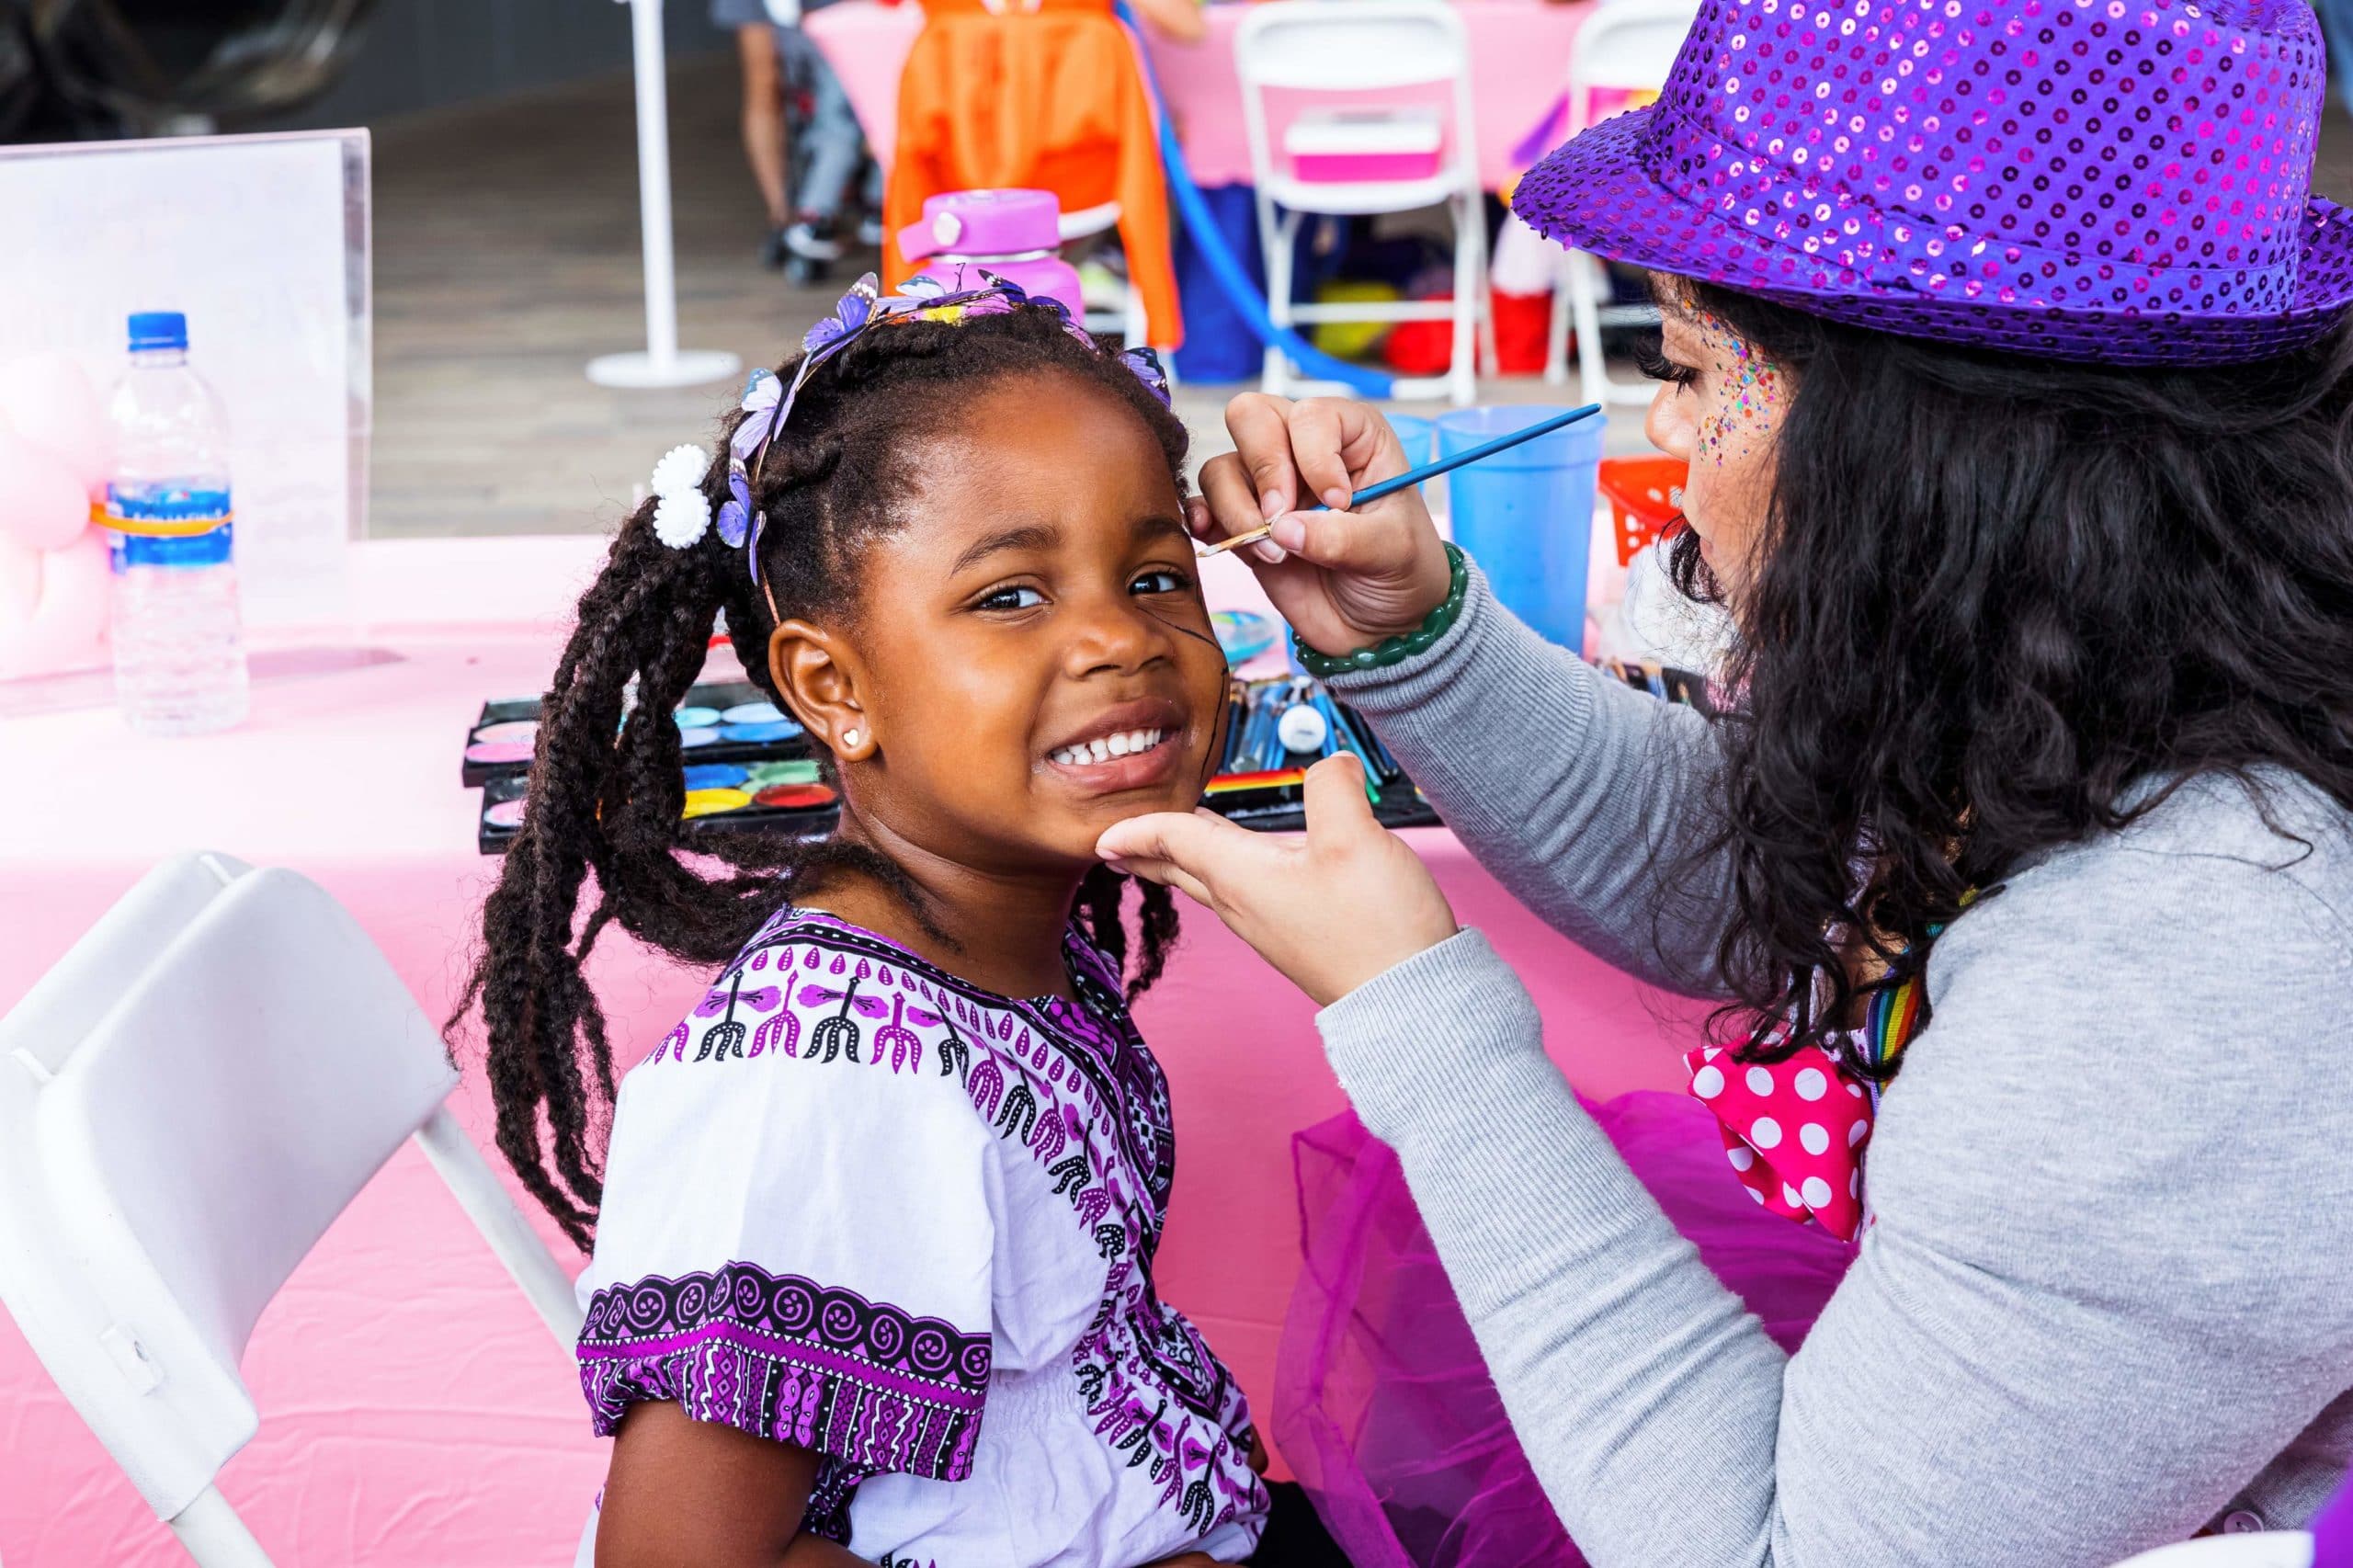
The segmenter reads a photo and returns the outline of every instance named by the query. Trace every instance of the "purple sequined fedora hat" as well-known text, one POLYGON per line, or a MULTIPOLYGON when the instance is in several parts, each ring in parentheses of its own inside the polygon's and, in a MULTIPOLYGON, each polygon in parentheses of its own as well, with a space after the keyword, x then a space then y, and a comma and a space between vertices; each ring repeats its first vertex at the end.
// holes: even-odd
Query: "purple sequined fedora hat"
POLYGON ((1554 151, 1518 185, 1514 208, 1548 237, 1608 258, 1754 292, 1811 312, 1884 331, 2065 359, 2121 363, 2220 364, 2266 357, 2314 340, 2353 302, 2353 212, 2309 194, 2324 95, 2325 48, 2307 0, 1705 0, 1657 102, 1598 123, 1554 151))

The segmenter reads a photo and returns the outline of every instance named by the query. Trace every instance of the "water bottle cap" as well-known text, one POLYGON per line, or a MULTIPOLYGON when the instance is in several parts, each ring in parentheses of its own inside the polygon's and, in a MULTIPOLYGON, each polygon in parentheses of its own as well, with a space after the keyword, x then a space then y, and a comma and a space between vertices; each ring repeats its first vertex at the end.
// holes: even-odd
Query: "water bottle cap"
POLYGON ((188 347, 186 316, 181 312, 144 312, 131 313, 128 320, 130 351, 184 349, 188 347))

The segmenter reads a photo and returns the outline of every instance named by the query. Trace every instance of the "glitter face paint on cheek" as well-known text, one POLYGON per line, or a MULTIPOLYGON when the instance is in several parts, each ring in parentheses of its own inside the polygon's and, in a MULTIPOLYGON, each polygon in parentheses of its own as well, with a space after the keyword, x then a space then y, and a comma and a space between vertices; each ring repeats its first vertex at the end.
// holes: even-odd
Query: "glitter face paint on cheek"
POLYGON ((1769 446, 1784 400, 1780 372, 1719 318, 1702 310, 1693 317, 1704 346, 1728 364, 1714 395, 1714 405, 1696 428, 1695 457, 1721 469, 1729 460, 1738 465, 1769 446))

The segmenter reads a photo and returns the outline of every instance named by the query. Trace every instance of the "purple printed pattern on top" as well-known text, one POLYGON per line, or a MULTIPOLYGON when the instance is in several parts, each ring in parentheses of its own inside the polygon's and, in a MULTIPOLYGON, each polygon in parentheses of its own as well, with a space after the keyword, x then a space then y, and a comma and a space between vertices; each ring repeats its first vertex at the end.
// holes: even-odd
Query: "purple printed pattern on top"
POLYGON ((1256 1437, 1243 1392, 1183 1316, 1158 1301, 1150 1278, 1174 1179, 1173 1115, 1165 1078, 1128 1015, 1116 968, 1074 930, 1065 948, 1074 998, 1009 999, 972 988, 894 944, 823 914, 785 909, 773 918, 645 1063, 667 1071, 706 1061, 760 1058, 859 1071, 958 1077, 975 1113, 1000 1142, 1017 1143, 1045 1176, 1105 1267, 1100 1304, 1070 1355, 1089 1428, 1125 1468, 1144 1470, 1162 1504, 1202 1535, 1245 1511, 1264 1512, 1267 1496, 1247 1460, 1256 1437))
POLYGON ((1001 1137, 1017 1137, 1070 1200, 1106 1257, 1156 1250, 1174 1174, 1173 1117, 1165 1077, 1130 1020, 1109 962, 1073 931, 1065 949, 1077 1000, 1003 998, 956 981, 900 947, 830 916, 787 907, 770 920, 692 1011, 648 1056, 645 1065, 774 1057, 959 1077, 975 1109, 1001 1137))
POLYGON ((991 1338, 798 1277, 775 1275, 739 1260, 713 1272, 643 1279, 595 1292, 577 1346, 582 1381, 599 1437, 616 1432, 630 1403, 650 1400, 676 1402, 692 1416, 802 1447, 865 1472, 895 1471, 952 1482, 969 1474, 992 1363, 991 1338))

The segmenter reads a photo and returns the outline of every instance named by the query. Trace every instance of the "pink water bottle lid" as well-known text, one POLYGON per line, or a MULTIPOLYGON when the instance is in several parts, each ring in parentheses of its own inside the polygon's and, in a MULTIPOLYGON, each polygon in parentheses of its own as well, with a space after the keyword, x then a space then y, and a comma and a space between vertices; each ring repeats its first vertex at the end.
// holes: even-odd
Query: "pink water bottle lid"
POLYGON ((927 198, 922 220, 903 229, 898 236, 902 254, 911 261, 943 254, 977 257, 1004 256, 1054 250, 1060 244, 1060 210, 1057 198, 1050 191, 1017 188, 952 191, 927 198))

